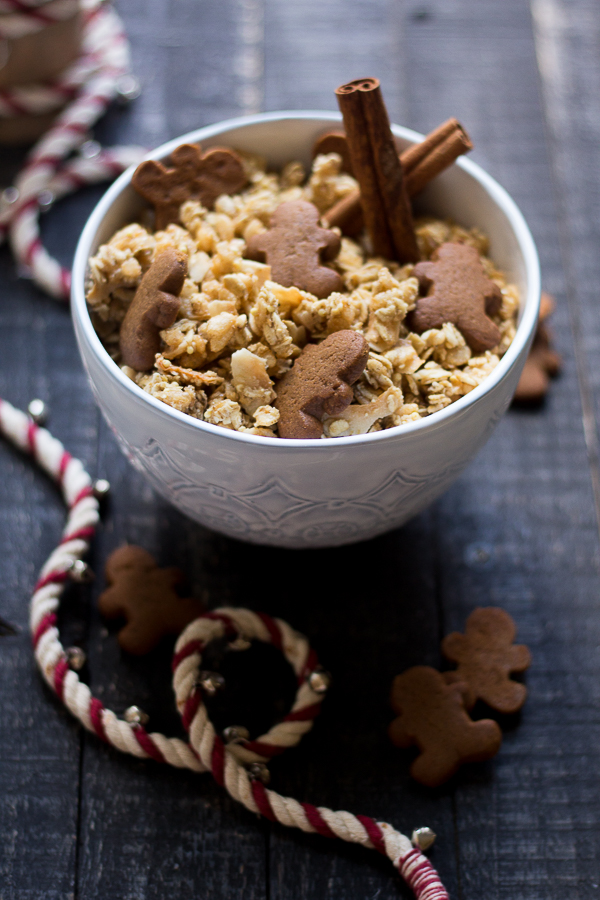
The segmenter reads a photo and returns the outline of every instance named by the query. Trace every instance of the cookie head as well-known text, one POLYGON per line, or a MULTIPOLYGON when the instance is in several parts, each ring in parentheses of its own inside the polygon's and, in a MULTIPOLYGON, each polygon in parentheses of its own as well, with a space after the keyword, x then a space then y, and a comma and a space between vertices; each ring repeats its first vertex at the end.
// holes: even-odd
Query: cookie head
POLYGON ((136 169, 132 178, 132 187, 154 207, 156 230, 161 230, 171 223, 178 222, 180 205, 190 199, 198 200, 207 208, 212 210, 215 200, 222 194, 232 194, 242 190, 247 180, 241 159, 235 152, 227 148, 212 148, 204 154, 199 144, 182 144, 171 153, 170 166, 154 160, 143 161, 136 169))
POLYGON ((501 290, 486 274, 477 251, 468 245, 447 241, 434 252, 430 261, 417 263, 412 273, 418 280, 422 296, 417 301, 415 310, 409 314, 408 321, 412 330, 420 334, 429 329, 442 327, 447 321, 457 326, 473 351, 478 352, 493 348, 499 343, 501 336, 500 330, 490 317, 499 311, 502 300, 501 290))
POLYGON ((161 347, 160 331, 171 326, 177 317, 180 304, 179 297, 187 272, 187 260, 172 247, 167 246, 156 255, 150 267, 144 275, 128 309, 121 327, 119 338, 122 362, 141 372, 152 368, 156 354, 161 347))
POLYGON ((283 438, 320 438, 323 433, 322 417, 326 414, 337 415, 349 406, 353 398, 352 384, 359 378, 367 363, 369 346, 362 334, 351 330, 342 330, 332 334, 319 344, 307 345, 278 385, 276 405, 280 412, 279 435, 283 438))
POLYGON ((527 692, 525 686, 511 679, 511 673, 523 673, 531 664, 531 654, 526 646, 514 644, 516 626, 510 615, 501 608, 489 607, 475 609, 467 620, 464 634, 457 632, 447 635, 442 642, 442 652, 447 659, 457 664, 456 676, 468 683, 473 699, 481 699, 491 707, 501 713, 510 714, 517 712, 523 705, 527 692))
POLYGON ((165 635, 178 634, 195 618, 202 614, 204 608, 201 602, 193 598, 181 598, 174 589, 182 580, 181 572, 174 568, 159 568, 151 555, 141 547, 126 545, 114 551, 107 560, 106 567, 107 589, 99 596, 98 605, 102 616, 107 619, 125 619, 125 624, 118 633, 118 641, 123 650, 134 655, 143 655, 153 649, 165 635))
POLYGON ((267 262, 271 269, 271 279, 284 287, 294 286, 307 291, 320 298, 325 298, 333 292, 342 290, 343 284, 341 276, 331 268, 323 265, 323 261, 334 259, 339 252, 341 243, 339 236, 336 232, 320 227, 318 210, 312 203, 299 200, 282 203, 272 215, 269 230, 252 237, 248 243, 246 253, 248 258, 267 262))

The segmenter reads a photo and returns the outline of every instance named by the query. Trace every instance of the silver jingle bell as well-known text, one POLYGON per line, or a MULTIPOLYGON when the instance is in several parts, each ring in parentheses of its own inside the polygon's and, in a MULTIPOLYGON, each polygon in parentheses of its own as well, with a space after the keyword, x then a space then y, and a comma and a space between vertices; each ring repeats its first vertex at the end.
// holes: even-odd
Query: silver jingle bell
POLYGON ((20 195, 19 190, 13 186, 9 186, 3 190, 0 198, 3 206, 11 206, 16 203, 19 199, 20 195))
POLYGON ((110 491, 110 484, 108 480, 101 478, 95 481, 93 485, 93 491, 94 495, 97 499, 101 499, 107 496, 110 491))
POLYGON ((311 689, 316 693, 321 695, 326 693, 331 684, 331 674, 323 668, 318 667, 309 674, 306 679, 311 689))
POLYGON ((271 777, 270 771, 264 763, 251 763, 247 768, 248 774, 251 780, 259 781, 266 785, 270 783, 271 777))
POLYGON ((117 82, 116 90, 118 101, 124 105, 136 99, 141 94, 141 85, 137 78, 130 74, 125 74, 120 77, 117 82))
POLYGON ((37 398, 30 401, 27 408, 28 414, 37 425, 42 425, 47 421, 49 413, 47 405, 43 400, 37 398))
POLYGON ((37 197, 37 202, 39 207, 42 212, 49 210, 53 204, 55 200, 55 196, 53 192, 49 190, 45 189, 40 192, 37 197))
POLYGON ((125 710, 124 714, 124 718, 127 723, 131 725, 139 725, 143 726, 149 722, 149 715, 136 705, 132 705, 125 710))
POLYGON ((222 735, 225 744, 235 744, 242 743, 249 740, 250 736, 249 731, 243 726, 228 726, 223 730, 222 735))
POLYGON ((94 140, 87 140, 79 147, 79 155, 85 159, 96 159, 100 154, 102 149, 100 143, 94 140))
POLYGON ((201 671, 198 676, 197 685, 200 689, 210 697, 215 696, 217 692, 225 688, 225 679, 219 673, 207 671, 201 671))
POLYGON ((232 640, 228 643, 227 648, 229 650, 238 652, 248 650, 251 646, 251 641, 244 636, 244 635, 240 633, 232 640))
POLYGON ((428 850, 434 843, 437 835, 430 827, 421 827, 412 831, 411 840, 413 845, 422 851, 428 850))
POLYGON ((74 582, 79 583, 91 583, 94 579, 94 573, 88 564, 82 560, 76 559, 71 562, 67 569, 67 571, 74 582))
POLYGON ((87 658, 85 652, 79 647, 73 646, 66 649, 65 653, 67 661, 72 670, 79 671, 84 667, 87 658))

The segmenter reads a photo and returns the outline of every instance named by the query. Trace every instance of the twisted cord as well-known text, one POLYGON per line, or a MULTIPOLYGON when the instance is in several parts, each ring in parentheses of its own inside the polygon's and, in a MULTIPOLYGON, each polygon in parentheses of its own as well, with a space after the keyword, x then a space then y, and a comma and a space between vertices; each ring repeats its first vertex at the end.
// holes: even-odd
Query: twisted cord
POLYGON ((48 0, 44 3, 30 3, 25 0, 3 0, 0 4, 0 39, 14 40, 32 34, 36 33, 46 27, 73 17, 79 9, 79 0, 48 0))
POLYGON ((43 565, 31 599, 30 624, 36 662, 46 682, 84 727, 121 751, 142 758, 150 758, 201 773, 206 769, 186 742, 157 733, 148 734, 142 726, 129 723, 104 706, 90 691, 70 665, 68 656, 60 640, 57 625, 57 613, 62 595, 71 578, 75 563, 80 562, 87 552, 99 520, 99 505, 94 493, 91 479, 80 461, 71 456, 59 441, 46 430, 35 424, 28 415, 0 399, 0 433, 22 451, 29 454, 33 459, 60 488, 68 513, 61 541, 43 565))
POLYGON ((312 726, 324 696, 312 688, 310 676, 317 669, 318 661, 306 638, 283 621, 247 609, 221 608, 200 617, 189 625, 176 642, 173 664, 173 684, 177 706, 190 739, 189 743, 157 733, 148 733, 142 725, 129 723, 104 706, 71 667, 56 625, 60 600, 74 566, 86 553, 99 520, 99 507, 90 477, 79 460, 73 458, 56 438, 21 411, 0 398, 0 433, 34 460, 60 487, 68 512, 62 538, 41 569, 30 604, 30 624, 36 661, 45 681, 83 726, 117 749, 134 756, 200 772, 211 771, 216 781, 247 809, 286 826, 359 844, 386 855, 415 893, 416 900, 448 900, 448 895, 432 865, 407 837, 388 824, 372 818, 300 802, 269 789, 245 767, 249 764, 261 764, 286 748, 295 746, 312 726), (219 637, 239 637, 271 643, 281 651, 296 674, 297 692, 289 714, 256 740, 224 744, 208 717, 202 694, 200 667, 205 644, 219 637))
MULTIPOLYGON (((276 746, 278 751, 298 743, 304 731, 310 728, 322 697, 311 688, 307 677, 318 663, 306 640, 283 621, 245 610, 221 609, 208 616, 218 617, 219 629, 207 616, 196 619, 181 634, 175 646, 173 684, 177 705, 193 749, 206 769, 210 770, 218 783, 226 788, 230 795, 249 810, 286 826, 358 844, 385 854, 413 890, 417 900, 448 900, 448 895, 436 871, 421 851, 412 845, 410 839, 386 823, 364 816, 299 802, 267 788, 259 777, 253 777, 245 765, 253 759, 239 752, 252 744, 276 746), (244 617, 243 636, 273 644, 280 649, 295 670, 299 687, 292 710, 286 719, 255 742, 224 744, 208 717, 199 678, 203 647, 210 638, 223 636, 232 623, 239 626, 239 613, 244 617), (300 719, 311 710, 307 729, 290 729, 286 726, 295 715, 300 719)), ((262 761, 272 755, 262 750, 262 761)))

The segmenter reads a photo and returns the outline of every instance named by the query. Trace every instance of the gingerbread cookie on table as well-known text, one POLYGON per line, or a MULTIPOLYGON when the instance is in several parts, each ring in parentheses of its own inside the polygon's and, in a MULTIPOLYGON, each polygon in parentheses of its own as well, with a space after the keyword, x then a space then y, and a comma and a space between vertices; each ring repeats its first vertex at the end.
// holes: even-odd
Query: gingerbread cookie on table
POLYGON ((467 619, 464 634, 453 632, 442 640, 442 652, 447 659, 457 664, 456 671, 449 674, 466 682, 469 687, 466 704, 470 709, 479 698, 499 713, 510 714, 517 712, 525 701, 527 692, 526 687, 510 678, 511 673, 522 673, 531 665, 531 655, 527 646, 514 644, 516 626, 511 616, 501 608, 489 607, 475 609, 467 619))
POLYGON ((121 327, 119 338, 120 349, 123 362, 134 369, 144 371, 152 367, 161 344, 160 331, 173 325, 179 311, 180 302, 178 296, 182 288, 187 271, 187 260, 171 246, 167 246, 157 253, 150 267, 144 275, 128 309, 121 327))
POLYGON ((550 379, 559 374, 562 364, 561 356, 552 347, 552 335, 546 321, 555 308, 555 300, 547 293, 542 291, 537 327, 533 342, 514 395, 514 403, 525 405, 540 404, 544 399, 549 389, 550 379))
POLYGON ((178 221, 180 205, 190 199, 199 200, 207 209, 211 209, 219 195, 236 193, 245 186, 247 179, 241 159, 235 152, 227 148, 213 148, 203 153, 199 144, 182 144, 173 151, 170 158, 171 168, 156 160, 146 160, 137 167, 132 178, 132 187, 155 208, 155 230, 162 230, 170 224, 178 221))
POLYGON ((153 649, 164 635, 177 635, 192 621, 205 611, 203 604, 194 598, 181 598, 174 588, 182 579, 181 571, 174 568, 159 568, 151 555, 141 547, 126 544, 114 551, 106 561, 106 576, 109 586, 99 597, 98 604, 102 616, 108 619, 124 618, 127 624, 118 632, 118 641, 123 650, 135 655, 143 655, 153 649))
POLYGON ((502 735, 498 724, 492 720, 486 719, 475 722, 468 716, 464 702, 468 687, 464 682, 453 680, 449 683, 441 673, 428 666, 414 666, 395 678, 392 685, 391 704, 398 717, 389 725, 389 737, 396 746, 404 748, 416 745, 421 752, 410 768, 411 776, 426 786, 437 787, 449 779, 463 763, 487 760, 497 754, 501 744, 502 735))
POLYGON ((478 352, 493 348, 499 343, 501 336, 500 330, 490 317, 499 311, 502 301, 501 289, 486 275, 477 250, 466 244, 447 242, 438 247, 429 261, 417 263, 412 272, 419 281, 420 290, 425 293, 417 301, 416 307, 409 317, 410 327, 418 333, 434 328, 440 328, 447 322, 451 322, 459 328, 472 350, 478 352))
POLYGON ((352 384, 357 381, 366 366, 370 346, 363 335, 353 330, 341 330, 332 334, 319 344, 307 345, 290 370, 279 382, 276 405, 280 413, 279 432, 281 438, 320 438, 323 433, 322 417, 326 414, 337 415, 349 406, 353 398, 352 384))
POLYGON ((248 243, 246 254, 248 258, 266 262, 270 265, 272 280, 286 287, 295 286, 320 298, 328 297, 332 292, 343 290, 343 282, 339 273, 321 264, 325 260, 333 260, 339 252, 341 244, 339 234, 319 226, 319 213, 316 207, 307 201, 298 200, 281 203, 272 215, 269 230, 253 236, 248 243))

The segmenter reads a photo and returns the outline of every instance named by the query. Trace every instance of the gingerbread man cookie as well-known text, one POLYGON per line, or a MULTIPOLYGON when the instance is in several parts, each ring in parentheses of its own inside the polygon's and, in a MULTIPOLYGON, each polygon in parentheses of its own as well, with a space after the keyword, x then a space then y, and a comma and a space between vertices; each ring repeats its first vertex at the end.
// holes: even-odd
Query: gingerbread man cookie
POLYGON ((136 169, 132 178, 132 187, 155 208, 155 230, 162 230, 169 224, 178 221, 180 205, 190 199, 199 200, 207 209, 212 209, 215 201, 221 194, 235 194, 243 188, 247 180, 241 159, 234 151, 226 148, 213 148, 204 153, 198 144, 182 144, 173 151, 170 158, 172 167, 168 168, 160 162, 153 160, 144 161, 136 169))
POLYGON ((395 678, 392 687, 391 704, 398 717, 389 725, 389 737, 396 746, 409 747, 416 744, 421 752, 412 765, 410 771, 415 780, 429 787, 437 787, 450 778, 463 763, 482 761, 493 757, 500 748, 502 736, 498 723, 488 719, 472 722, 465 709, 464 696, 468 689, 466 684, 456 681, 448 683, 442 674, 429 666, 414 666, 395 678))
POLYGON ((473 351, 480 352, 498 345, 501 336, 499 328, 489 317, 496 314, 500 309, 502 298, 500 288, 486 275, 477 251, 468 245, 448 241, 437 248, 430 261, 417 263, 412 274, 418 278, 421 291, 427 294, 417 300, 415 311, 409 314, 409 322, 412 330, 421 333, 431 328, 438 328, 449 321, 457 326, 473 351))
POLYGON ((319 211, 313 204, 300 200, 282 203, 273 213, 269 230, 253 236, 248 243, 246 254, 248 258, 267 262, 271 267, 272 280, 285 287, 294 286, 307 291, 323 299, 333 292, 343 290, 343 281, 338 273, 321 264, 321 260, 330 260, 336 257, 340 249, 340 237, 334 232, 319 226, 319 211))
POLYGON ((370 346, 362 334, 351 330, 342 330, 329 335, 321 344, 308 344, 278 384, 276 405, 280 412, 279 435, 283 438, 320 438, 324 432, 321 420, 324 415, 339 415, 349 406, 353 398, 352 384, 359 378, 366 365, 370 346))
POLYGON ((173 568, 159 568, 151 555, 141 547, 127 544, 114 551, 106 562, 106 577, 110 586, 100 595, 98 603, 101 614, 108 619, 125 618, 127 623, 118 633, 118 641, 123 650, 136 655, 143 655, 153 649, 164 635, 178 634, 192 621, 205 611, 202 603, 196 599, 179 597, 174 588, 182 580, 180 570, 173 568))
POLYGON ((531 654, 526 646, 513 644, 516 633, 515 623, 509 614, 500 608, 489 607, 475 609, 467 619, 464 635, 454 631, 442 640, 442 652, 447 659, 457 664, 455 675, 469 684, 469 694, 466 700, 468 708, 472 707, 477 699, 481 699, 496 711, 507 714, 515 713, 523 706, 527 692, 524 685, 511 680, 510 674, 514 672, 524 672, 531 664, 531 654))
POLYGON ((324 133, 317 139, 313 147, 313 159, 318 155, 324 154, 337 153, 342 159, 340 171, 352 175, 353 173, 347 138, 344 131, 337 130, 333 130, 324 133))
POLYGON ((156 255, 150 267, 144 275, 128 309, 122 324, 119 337, 122 360, 125 364, 139 371, 151 369, 161 345, 160 331, 171 326, 174 322, 178 314, 180 303, 178 296, 182 288, 187 272, 187 261, 173 247, 167 246, 156 255))

